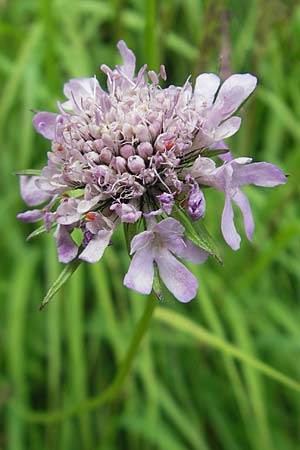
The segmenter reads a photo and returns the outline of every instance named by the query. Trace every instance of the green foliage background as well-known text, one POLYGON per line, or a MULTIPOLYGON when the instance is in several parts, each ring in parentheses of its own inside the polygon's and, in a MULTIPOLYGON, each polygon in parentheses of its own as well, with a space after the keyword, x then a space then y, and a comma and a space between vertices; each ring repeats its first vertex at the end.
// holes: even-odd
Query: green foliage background
POLYGON ((13 0, 0 0, 0 49, 0 153, 1 218, 0 225, 1 274, 0 291, 0 449, 125 450, 300 450, 300 386, 271 369, 267 365, 300 383, 300 222, 299 218, 300 138, 300 5, 298 1, 265 0, 167 0, 157 3, 153 0, 13 0), (244 120, 240 131, 230 142, 233 154, 276 163, 290 176, 287 185, 273 189, 247 188, 257 227, 253 243, 243 240, 241 249, 237 254, 225 245, 220 234, 220 220, 223 203, 222 193, 207 192, 207 227, 220 242, 224 268, 212 261, 192 269, 199 279, 199 292, 196 300, 185 306, 169 299, 157 307, 151 326, 136 355, 131 369, 115 400, 99 406, 99 398, 110 383, 125 354, 137 323, 145 307, 146 298, 123 288, 122 280, 129 262, 122 233, 118 234, 100 263, 89 266, 83 264, 42 314, 38 309, 41 299, 62 268, 57 261, 53 238, 44 235, 29 243, 24 240, 34 227, 17 222, 14 215, 25 209, 18 192, 18 181, 12 172, 26 168, 40 168, 45 162, 49 143, 33 132, 31 110, 55 110, 55 99, 62 99, 62 85, 69 78, 96 75, 105 81, 98 68, 102 62, 111 66, 119 61, 115 43, 122 37, 135 52, 139 66, 147 61, 154 70, 161 62, 166 65, 169 83, 182 84, 190 73, 193 81, 200 71, 251 72, 259 77, 259 88, 241 111, 244 120))

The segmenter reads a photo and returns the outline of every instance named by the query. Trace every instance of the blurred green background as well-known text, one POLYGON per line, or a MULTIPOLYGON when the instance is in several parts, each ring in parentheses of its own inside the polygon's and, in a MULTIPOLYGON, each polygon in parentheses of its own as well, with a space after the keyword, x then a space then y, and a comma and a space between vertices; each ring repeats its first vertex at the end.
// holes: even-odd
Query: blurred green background
POLYGON ((1 0, 0 52, 1 215, 0 228, 1 270, 0 293, 0 449, 125 450, 300 450, 300 392, 298 386, 274 373, 251 358, 256 358, 300 383, 300 222, 299 218, 300 136, 300 1, 265 0, 166 0, 162 2, 151 0, 52 0, 1 0), (62 84, 71 77, 96 75, 105 82, 98 65, 105 63, 112 66, 120 61, 115 45, 122 37, 135 52, 139 66, 147 62, 153 70, 162 62, 166 65, 169 83, 182 85, 190 73, 193 81, 199 72, 212 71, 227 76, 231 72, 251 72, 259 77, 259 87, 240 112, 244 120, 240 132, 229 141, 234 154, 275 163, 290 175, 287 185, 272 189, 247 188, 257 225, 253 244, 243 239, 241 250, 235 254, 223 241, 220 232, 220 219, 224 199, 221 193, 207 192, 207 227, 220 243, 224 268, 212 261, 192 269, 199 279, 198 298, 186 305, 168 299, 158 306, 149 330, 137 353, 131 370, 115 400, 97 407, 97 399, 109 384, 126 352, 136 324, 145 307, 146 298, 122 287, 122 280, 129 263, 121 230, 99 264, 81 267, 42 313, 37 310, 43 296, 63 267, 57 262, 53 238, 47 235, 27 243, 25 239, 35 226, 17 222, 15 215, 26 208, 19 195, 17 177, 12 175, 15 170, 43 167, 50 143, 34 133, 31 109, 55 111, 55 101, 62 98, 62 84))

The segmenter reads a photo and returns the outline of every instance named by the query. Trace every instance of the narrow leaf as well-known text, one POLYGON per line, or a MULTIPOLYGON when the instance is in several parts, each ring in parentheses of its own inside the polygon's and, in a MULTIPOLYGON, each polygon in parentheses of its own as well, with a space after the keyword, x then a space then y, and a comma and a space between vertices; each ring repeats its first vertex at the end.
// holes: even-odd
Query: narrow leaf
POLYGON ((201 343, 221 351, 225 354, 233 357, 253 367, 265 375, 290 388, 300 392, 300 383, 292 379, 284 374, 230 343, 229 343, 224 339, 215 335, 203 327, 197 324, 193 321, 184 317, 177 313, 166 309, 166 308, 158 307, 155 312, 155 318, 160 321, 190 336, 201 343))
MULTIPOLYGON (((27 236, 26 241, 28 241, 37 236, 45 232, 47 232, 45 225, 42 225, 36 229, 31 233, 27 236)), ((50 230, 54 228, 56 225, 57 224, 53 223, 50 228, 50 230)))
POLYGON ((16 175, 35 176, 37 176, 41 175, 41 170, 37 169, 26 169, 22 170, 19 170, 14 172, 13 174, 16 175))
POLYGON ((196 245, 204 250, 214 257, 221 264, 223 264, 217 245, 214 240, 209 233, 204 225, 202 220, 192 221, 189 217, 180 206, 174 205, 172 214, 185 228, 185 236, 189 239, 196 245))
POLYGON ((41 304, 39 309, 42 310, 49 302, 61 288, 67 281, 79 266, 82 261, 78 259, 75 259, 65 267, 58 277, 54 282, 48 291, 41 304))

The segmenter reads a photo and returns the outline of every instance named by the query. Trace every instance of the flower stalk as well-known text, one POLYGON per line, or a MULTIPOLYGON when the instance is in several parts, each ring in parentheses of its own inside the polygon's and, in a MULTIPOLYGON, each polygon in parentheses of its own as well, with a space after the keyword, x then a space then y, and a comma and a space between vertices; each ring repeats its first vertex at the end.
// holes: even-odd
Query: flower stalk
POLYGON ((101 407, 105 404, 110 403, 116 400, 132 367, 133 363, 143 339, 149 329, 155 308, 158 302, 153 291, 147 298, 146 305, 143 313, 136 326, 125 356, 119 367, 117 372, 111 384, 99 395, 79 403, 64 410, 59 410, 46 412, 42 411, 23 411, 18 408, 17 413, 19 413, 28 421, 32 423, 43 424, 47 424, 65 420, 74 415, 93 410, 101 407))

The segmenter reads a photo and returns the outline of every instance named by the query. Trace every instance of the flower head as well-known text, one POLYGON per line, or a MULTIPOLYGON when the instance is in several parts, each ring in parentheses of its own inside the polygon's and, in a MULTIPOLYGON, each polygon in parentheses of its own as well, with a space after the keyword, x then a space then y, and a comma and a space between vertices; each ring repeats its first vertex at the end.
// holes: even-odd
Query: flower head
POLYGON ((42 204, 42 208, 24 212, 18 215, 21 220, 32 222, 44 219, 47 232, 56 224, 55 236, 59 261, 67 263, 77 257, 88 262, 98 262, 111 240, 114 231, 120 223, 127 223, 136 235, 131 242, 132 261, 124 282, 129 287, 145 293, 151 292, 155 263, 162 280, 179 301, 188 301, 195 296, 198 281, 175 257, 202 262, 213 252, 204 239, 188 240, 189 230, 177 221, 176 211, 185 212, 191 219, 191 224, 205 218, 206 202, 202 188, 209 186, 224 192, 226 198, 222 221, 222 229, 225 240, 236 250, 239 246, 240 238, 234 226, 231 199, 242 209, 247 237, 252 238, 254 225, 248 200, 239 188, 245 185, 274 186, 285 182, 285 177, 279 168, 266 163, 251 163, 248 158, 231 159, 231 153, 219 160, 218 168, 211 157, 206 157, 207 149, 212 156, 214 149, 229 151, 223 140, 238 131, 242 119, 233 115, 255 88, 257 80, 252 74, 234 74, 220 86, 220 80, 215 74, 202 74, 197 77, 194 91, 189 80, 182 86, 160 87, 160 79, 166 80, 165 68, 161 66, 159 72, 147 71, 146 64, 136 73, 136 57, 122 40, 118 46, 124 63, 111 69, 105 65, 100 66, 107 77, 107 90, 102 89, 96 77, 72 79, 63 86, 66 99, 63 103, 57 102, 58 112, 38 112, 33 119, 35 130, 51 142, 52 149, 48 154, 48 161, 39 176, 21 178, 21 193, 29 207, 42 204), (81 231, 82 240, 79 247, 71 235, 76 229, 81 231), (136 222, 142 223, 145 231, 137 234, 136 222))

